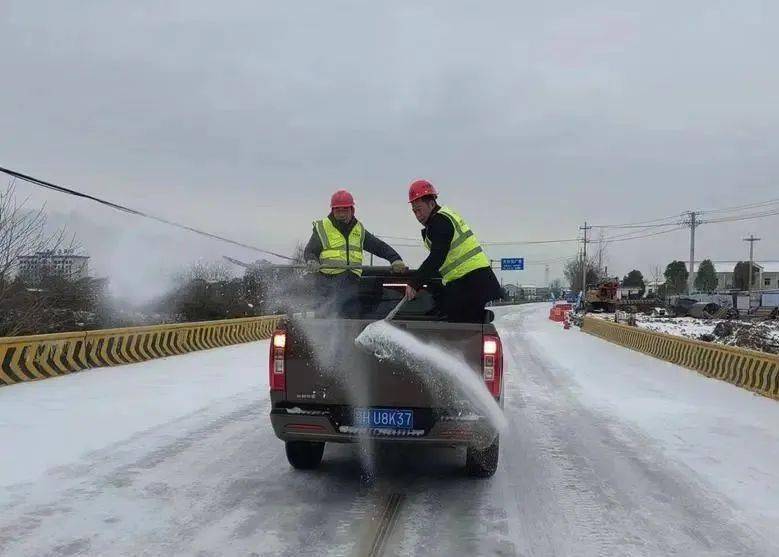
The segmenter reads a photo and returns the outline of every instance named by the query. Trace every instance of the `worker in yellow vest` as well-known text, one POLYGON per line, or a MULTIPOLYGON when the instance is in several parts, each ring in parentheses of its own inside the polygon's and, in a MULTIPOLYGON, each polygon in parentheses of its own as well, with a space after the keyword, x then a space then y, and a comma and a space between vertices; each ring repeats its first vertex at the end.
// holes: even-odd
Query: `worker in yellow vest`
POLYGON ((418 290, 432 278, 440 276, 443 286, 442 310, 451 322, 483 322, 485 303, 502 297, 502 289, 491 267, 490 261, 470 228, 459 214, 451 208, 438 206, 438 191, 428 180, 416 180, 409 186, 409 202, 416 219, 425 226, 421 233, 423 242, 429 254, 406 288, 406 294, 411 300, 415 297, 418 290))
POLYGON ((345 269, 337 266, 362 266, 365 251, 390 262, 393 271, 399 273, 404 272, 408 269, 399 254, 386 243, 367 231, 361 222, 355 218, 355 203, 352 194, 346 190, 338 190, 332 195, 330 204, 331 212, 326 218, 314 222, 312 235, 304 251, 307 268, 312 272, 318 272, 320 284, 324 283, 324 293, 335 293, 343 303, 353 296, 353 292, 363 271, 359 268, 345 269))

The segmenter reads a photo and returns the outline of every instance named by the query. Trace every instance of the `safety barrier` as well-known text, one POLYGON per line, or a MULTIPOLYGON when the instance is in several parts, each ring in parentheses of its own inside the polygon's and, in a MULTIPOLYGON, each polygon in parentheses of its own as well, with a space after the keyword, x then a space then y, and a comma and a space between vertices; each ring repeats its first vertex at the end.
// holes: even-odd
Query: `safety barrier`
POLYGON ((699 372, 704 375, 722 380, 771 398, 779 399, 779 356, 746 349, 719 345, 641 329, 586 316, 582 324, 583 331, 620 345, 699 372))
POLYGON ((264 316, 226 320, 65 333, 0 338, 0 385, 8 385, 21 382, 48 378, 96 367, 112 366, 133 363, 200 350, 270 338, 281 316, 264 316))

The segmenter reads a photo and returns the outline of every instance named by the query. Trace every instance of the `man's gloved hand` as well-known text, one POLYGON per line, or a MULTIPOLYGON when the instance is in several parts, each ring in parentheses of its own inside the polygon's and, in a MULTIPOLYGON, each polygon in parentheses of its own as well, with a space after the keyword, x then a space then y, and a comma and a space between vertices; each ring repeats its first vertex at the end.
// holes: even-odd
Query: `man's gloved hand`
POLYGON ((391 263, 392 273, 404 273, 408 271, 408 267, 403 260, 396 260, 391 263))
POLYGON ((306 270, 309 272, 313 273, 318 272, 320 268, 320 264, 318 261, 314 260, 310 260, 306 261, 306 270))

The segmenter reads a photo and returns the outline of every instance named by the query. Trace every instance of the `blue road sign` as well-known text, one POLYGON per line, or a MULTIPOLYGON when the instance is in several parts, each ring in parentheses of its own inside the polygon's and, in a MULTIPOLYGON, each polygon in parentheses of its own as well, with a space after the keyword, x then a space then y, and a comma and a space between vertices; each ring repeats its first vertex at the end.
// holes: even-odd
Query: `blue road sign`
POLYGON ((501 271, 524 270, 524 258, 501 258, 501 271))

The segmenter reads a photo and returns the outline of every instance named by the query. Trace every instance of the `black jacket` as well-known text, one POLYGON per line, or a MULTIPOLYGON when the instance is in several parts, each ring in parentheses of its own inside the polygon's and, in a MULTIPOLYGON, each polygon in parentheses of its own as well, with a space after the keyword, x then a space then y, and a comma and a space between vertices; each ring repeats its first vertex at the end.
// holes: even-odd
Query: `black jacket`
MULTIPOLYGON (((438 213, 440 207, 436 206, 421 232, 423 240, 428 237, 430 244, 430 252, 428 256, 416 272, 410 284, 417 290, 431 278, 440 277, 439 269, 443 264, 448 254, 450 245, 454 235, 454 227, 448 218, 438 213)), ((446 285, 450 289, 457 286, 460 282, 469 289, 475 288, 484 296, 484 302, 501 298, 503 293, 497 278, 491 268, 475 269, 463 277, 446 285)))
MULTIPOLYGON (((387 260, 391 263, 402 259, 398 253, 386 243, 366 230, 365 231, 363 250, 376 256, 387 260)), ((321 241, 315 227, 304 251, 304 257, 306 261, 313 260, 318 260, 322 250, 322 246, 321 241)), ((351 232, 357 221, 354 217, 349 223, 343 223, 336 220, 331 213, 328 217, 333 225, 347 238, 351 232)))
POLYGON ((438 214, 440 207, 436 206, 421 232, 422 240, 429 239, 431 246, 429 255, 417 270, 412 281, 410 282, 411 286, 418 290, 425 283, 432 278, 440 276, 439 270, 446 258, 454 235, 454 228, 450 220, 442 215, 438 214))

